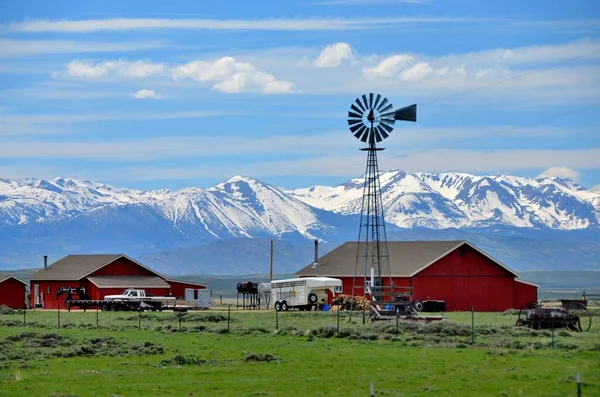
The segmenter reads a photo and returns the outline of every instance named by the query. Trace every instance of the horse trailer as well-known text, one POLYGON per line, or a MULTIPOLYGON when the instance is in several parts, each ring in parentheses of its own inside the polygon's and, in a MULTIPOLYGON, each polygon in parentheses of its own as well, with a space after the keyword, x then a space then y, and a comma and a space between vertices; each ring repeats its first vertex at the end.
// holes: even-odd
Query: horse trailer
POLYGON ((342 281, 338 279, 326 277, 308 277, 304 278, 297 278, 271 281, 271 300, 276 311, 286 311, 290 308, 296 307, 300 310, 310 310, 322 303, 328 303, 328 290, 333 295, 342 292, 342 281))

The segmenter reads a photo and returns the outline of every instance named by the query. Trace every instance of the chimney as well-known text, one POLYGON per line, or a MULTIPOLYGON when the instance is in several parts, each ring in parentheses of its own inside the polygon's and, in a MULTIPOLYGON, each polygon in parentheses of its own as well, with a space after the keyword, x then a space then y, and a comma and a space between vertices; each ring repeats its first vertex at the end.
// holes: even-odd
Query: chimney
POLYGON ((45 255, 43 256, 44 260, 44 269, 47 269, 47 261, 48 255, 45 255))
POLYGON ((319 256, 318 255, 318 240, 315 240, 314 243, 314 262, 312 266, 314 268, 318 267, 319 265, 318 260, 319 256))

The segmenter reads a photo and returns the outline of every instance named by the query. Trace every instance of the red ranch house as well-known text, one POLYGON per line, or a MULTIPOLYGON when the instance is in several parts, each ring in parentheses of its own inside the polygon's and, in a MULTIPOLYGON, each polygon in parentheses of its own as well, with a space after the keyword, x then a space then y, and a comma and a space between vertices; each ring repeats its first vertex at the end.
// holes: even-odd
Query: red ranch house
POLYGON ((27 283, 11 275, 0 275, 0 305, 4 305, 10 308, 17 309, 22 309, 26 308, 26 289, 27 283))
MULTIPOLYGON (((467 241, 388 241, 388 252, 393 285, 412 287, 413 300, 445 300, 448 311, 460 311, 471 310, 472 305, 476 311, 502 311, 512 308, 520 308, 528 302, 537 301, 537 285, 520 280, 517 273, 493 258, 467 241)), ((343 279, 343 294, 352 294, 352 287, 355 268, 358 242, 347 242, 320 258, 317 266, 310 264, 297 273, 297 277, 324 276, 343 279)), ((357 277, 357 284, 362 285, 363 275, 357 277)), ((385 277, 383 281, 384 285, 389 285, 389 277, 385 277)), ((362 294, 362 287, 354 294, 362 294)))
POLYGON ((200 289, 206 289, 205 285, 180 281, 171 280, 123 254, 108 254, 106 255, 69 255, 31 275, 30 280, 31 306, 48 309, 56 309, 60 303, 62 308, 65 295, 57 299, 56 292, 61 287, 84 288, 90 299, 98 300, 103 299, 105 295, 117 294, 127 288, 137 288, 146 290, 147 294, 160 295, 171 295, 180 299, 184 297, 185 288, 200 289))

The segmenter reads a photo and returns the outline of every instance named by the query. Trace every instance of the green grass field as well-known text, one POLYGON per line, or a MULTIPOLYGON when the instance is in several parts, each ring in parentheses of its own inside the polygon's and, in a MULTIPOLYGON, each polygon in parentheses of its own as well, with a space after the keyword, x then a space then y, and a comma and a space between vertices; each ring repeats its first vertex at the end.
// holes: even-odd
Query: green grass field
POLYGON ((350 324, 346 312, 341 314, 339 333, 337 326, 337 312, 288 312, 279 314, 277 328, 274 312, 232 310, 227 332, 227 309, 179 315, 175 313, 87 312, 61 312, 61 325, 58 329, 58 312, 40 311, 0 315, 0 395, 13 396, 302 396, 369 396, 369 383, 374 382, 376 395, 389 396, 576 396, 575 375, 581 373, 583 396, 600 396, 600 327, 595 323, 587 334, 556 329, 554 349, 550 330, 537 331, 513 327, 517 316, 511 313, 475 313, 475 344, 471 334, 471 313, 446 313, 444 321, 427 324, 416 324, 411 322, 362 324, 362 315, 356 315, 350 324))

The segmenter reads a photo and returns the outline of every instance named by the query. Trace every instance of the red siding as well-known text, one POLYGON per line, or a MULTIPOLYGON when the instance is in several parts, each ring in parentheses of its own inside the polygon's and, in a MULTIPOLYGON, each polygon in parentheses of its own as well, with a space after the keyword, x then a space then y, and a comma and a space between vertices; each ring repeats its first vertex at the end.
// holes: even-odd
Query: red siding
POLYGON ((74 288, 80 287, 80 281, 45 281, 33 280, 30 281, 31 301, 31 307, 35 307, 35 285, 39 283, 39 291, 41 296, 43 293, 43 309, 57 309, 59 302, 61 309, 66 307, 64 300, 67 294, 60 296, 57 301, 56 293, 59 288, 63 286, 74 288), (48 294, 48 287, 50 292, 48 294))
POLYGON ((124 276, 128 275, 143 276, 157 276, 157 274, 150 271, 140 266, 134 262, 126 258, 122 257, 101 268, 89 275, 92 276, 124 276))
POLYGON ((0 284, 0 305, 5 305, 10 308, 17 309, 21 309, 25 308, 25 294, 26 286, 19 281, 13 278, 8 278, 0 284))
POLYGON ((189 288, 194 289, 206 289, 206 286, 204 286, 192 283, 188 283, 180 281, 166 280, 171 287, 171 294, 177 298, 180 299, 184 298, 185 294, 185 289, 189 288))
POLYGON ((470 311, 472 305, 476 311, 503 311, 513 307, 513 279, 509 277, 461 276, 438 277, 434 276, 422 277, 418 275, 413 278, 413 292, 415 300, 445 300, 447 311, 470 311))
POLYGON ((432 264, 418 273, 419 276, 437 275, 466 275, 505 276, 514 277, 514 275, 488 258, 469 246, 463 245, 464 248, 458 248, 432 264))
POLYGON ((520 282, 516 280, 514 282, 514 304, 513 308, 518 309, 522 308, 526 304, 530 302, 537 302, 537 287, 532 285, 520 282))

